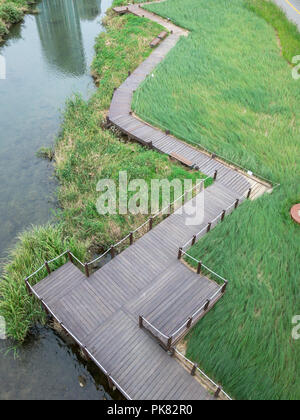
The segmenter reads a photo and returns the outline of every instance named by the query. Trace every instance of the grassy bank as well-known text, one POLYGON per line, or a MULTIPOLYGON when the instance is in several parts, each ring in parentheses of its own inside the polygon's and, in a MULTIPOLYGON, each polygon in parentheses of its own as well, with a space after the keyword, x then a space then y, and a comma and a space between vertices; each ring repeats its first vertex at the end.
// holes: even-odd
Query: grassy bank
MULTIPOLYGON (((44 314, 39 304, 29 296, 26 290, 24 279, 43 264, 43 261, 50 260, 59 255, 67 249, 72 249, 77 257, 84 261, 86 257, 86 250, 84 245, 65 235, 61 225, 53 226, 48 225, 43 227, 36 227, 20 235, 19 239, 15 248, 10 253, 9 261, 4 268, 4 273, 1 278, 0 285, 0 315, 4 316, 7 324, 7 335, 12 338, 18 341, 23 341, 30 326, 38 322, 42 323, 45 319, 44 314)), ((42 270, 35 279, 36 282, 46 276, 46 271, 42 270)), ((65 261, 61 260, 52 265, 54 270, 65 261)))
POLYGON ((284 12, 271 1, 262 0, 246 0, 246 7, 253 12, 258 16, 262 18, 275 29, 277 35, 279 39, 282 50, 282 54, 289 63, 292 63, 292 58, 297 55, 299 55, 300 34, 296 26, 286 18, 284 12))
POLYGON ((35 2, 34 0, 0 0, 0 42, 3 40, 4 36, 8 34, 11 25, 20 22, 23 18, 24 14, 27 13, 35 2))
POLYGON ((68 101, 65 112, 61 135, 57 140, 55 148, 55 169, 59 181, 58 196, 61 208, 57 215, 58 225, 33 229, 21 236, 17 246, 10 254, 0 286, 0 314, 6 318, 9 337, 22 341, 25 337, 29 327, 35 322, 43 320, 43 316, 39 306, 27 295, 23 279, 38 268, 45 261, 53 258, 68 248, 75 252, 82 261, 87 260, 93 252, 105 249, 122 238, 141 224, 149 216, 143 215, 119 215, 101 216, 97 213, 96 204, 100 194, 95 190, 99 179, 108 178, 117 181, 119 171, 127 171, 129 179, 144 179, 149 186, 151 179, 196 179, 200 174, 186 170, 180 165, 173 163, 165 156, 132 143, 127 144, 112 130, 105 130, 101 128, 109 106, 114 89, 126 79, 128 72, 134 70, 151 51, 149 44, 154 35, 162 31, 160 26, 131 15, 119 17, 109 12, 106 21, 107 32, 100 35, 96 42, 96 54, 93 66, 93 73, 99 87, 89 101, 76 97, 68 101))
POLYGON ((182 26, 191 30, 190 37, 181 40, 155 72, 155 77, 147 79, 135 94, 134 109, 142 117, 168 129, 181 138, 194 142, 271 179, 278 180, 286 176, 286 169, 299 167, 300 156, 294 153, 298 147, 296 123, 300 113, 295 104, 299 103, 300 94, 291 75, 291 69, 281 55, 274 28, 250 11, 244 0, 234 0, 228 7, 228 1, 208 2, 193 0, 181 2, 175 1, 144 6, 171 18, 182 26))
POLYGON ((226 297, 205 318, 194 330, 188 339, 188 356, 200 363, 207 373, 223 384, 225 388, 233 397, 243 399, 300 399, 300 380, 298 364, 300 353, 300 343, 291 339, 292 316, 299 313, 300 239, 299 227, 292 222, 289 215, 290 206, 300 201, 299 169, 300 165, 299 126, 300 119, 298 82, 293 80, 289 63, 292 54, 300 51, 299 35, 281 12, 271 3, 266 1, 222 0, 217 1, 197 0, 172 0, 165 3, 145 6, 150 10, 169 18, 191 31, 189 38, 181 40, 155 72, 155 77, 147 79, 135 96, 135 111, 144 119, 166 128, 181 138, 198 143, 252 170, 281 183, 281 187, 272 194, 241 206, 236 213, 193 248, 191 253, 231 281, 226 297))

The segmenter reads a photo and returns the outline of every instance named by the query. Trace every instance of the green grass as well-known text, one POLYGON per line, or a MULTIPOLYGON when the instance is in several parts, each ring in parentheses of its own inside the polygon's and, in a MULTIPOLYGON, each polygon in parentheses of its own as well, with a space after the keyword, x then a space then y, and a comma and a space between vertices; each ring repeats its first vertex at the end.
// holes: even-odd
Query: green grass
POLYGON ((290 64, 294 56, 299 55, 300 34, 295 24, 286 19, 284 12, 279 8, 272 1, 252 0, 246 0, 246 4, 248 8, 256 14, 261 17, 272 26, 275 30, 280 39, 280 43, 282 48, 282 54, 290 64))
POLYGON ((268 178, 281 181, 299 168, 300 155, 294 152, 298 149, 298 127, 300 91, 291 75, 291 69, 280 55, 274 29, 264 21, 248 10, 243 0, 234 0, 230 2, 224 0, 212 1, 187 0, 183 2, 174 0, 165 3, 149 5, 145 7, 169 17, 182 26, 191 30, 190 36, 180 41, 154 73, 155 77, 148 78, 135 93, 134 108, 137 113, 147 120, 168 128, 179 137, 199 144, 268 178))
MULTIPOLYGON (((107 249, 110 245, 117 242, 147 219, 147 215, 125 216, 116 215, 100 216, 96 210, 96 203, 100 194, 95 190, 99 180, 106 178, 117 180, 119 171, 127 171, 129 180, 138 178, 143 179, 149 184, 153 178, 171 180, 175 178, 196 180, 199 176, 198 172, 185 170, 181 165, 173 163, 165 156, 132 143, 125 144, 113 130, 105 130, 101 128, 115 87, 119 86, 126 78, 129 70, 136 68, 151 51, 149 44, 155 34, 161 32, 161 27, 138 17, 127 15, 120 18, 109 12, 106 22, 107 32, 101 34, 96 43, 96 54, 93 66, 93 74, 100 87, 88 102, 77 96, 69 100, 65 110, 61 136, 57 140, 55 147, 55 169, 59 181, 58 196, 61 208, 57 215, 58 225, 35 228, 21 235, 16 248, 12 250, 4 267, 3 282, 0 282, 0 314, 7 320, 8 336, 22 342, 33 323, 44 320, 40 307, 27 295, 24 278, 35 271, 45 261, 53 258, 69 248, 83 261, 87 261, 96 252, 107 249)), ((47 274, 44 269, 38 277, 31 280, 32 284, 47 274)), ((56 268, 66 261, 62 259, 56 262, 56 268)))
POLYGON ((292 317, 300 312, 299 286, 300 230, 290 219, 289 212, 291 206, 300 201, 300 181, 299 177, 300 159, 299 131, 300 111, 299 107, 300 93, 298 82, 293 80, 288 62, 293 54, 300 51, 299 35, 275 6, 266 1, 222 0, 172 0, 165 3, 144 6, 192 31, 189 37, 180 41, 154 73, 155 78, 148 78, 136 93, 134 107, 139 116, 156 125, 169 129, 180 138, 197 143, 266 177, 281 183, 281 187, 254 202, 245 203, 231 216, 194 247, 191 253, 231 281, 225 297, 190 334, 188 341, 188 356, 197 362, 235 398, 244 399, 300 399, 299 361, 300 342, 291 340, 292 317), (282 54, 277 35, 281 38, 282 54))
MULTIPOLYGON (((4 272, 1 276, 0 287, 0 314, 5 318, 7 326, 7 335, 18 341, 23 341, 30 326, 37 322, 44 322, 45 318, 40 306, 34 299, 30 298, 26 290, 24 279, 30 275, 42 265, 45 260, 51 260, 66 250, 70 248, 79 259, 84 260, 86 256, 86 249, 82 244, 76 243, 74 239, 63 235, 62 227, 58 225, 54 227, 50 225, 29 230, 20 235, 19 240, 15 248, 11 251, 9 261, 4 268, 4 272)), ((45 268, 36 276, 31 281, 32 285, 47 275, 45 268)), ((52 269, 57 268, 66 261, 62 258, 56 262, 51 264, 52 269)))

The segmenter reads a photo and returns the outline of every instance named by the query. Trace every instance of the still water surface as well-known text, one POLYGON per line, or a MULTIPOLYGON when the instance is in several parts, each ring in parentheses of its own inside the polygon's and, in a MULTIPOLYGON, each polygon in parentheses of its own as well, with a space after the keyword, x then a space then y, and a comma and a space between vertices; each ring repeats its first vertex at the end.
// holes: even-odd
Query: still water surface
MULTIPOLYGON (((18 356, 15 360, 12 350, 6 355, 0 353, 0 400, 102 400, 121 399, 121 395, 117 391, 112 393, 109 389, 106 379, 93 362, 84 362, 78 351, 78 347, 61 338, 48 327, 36 327, 31 332, 24 345, 18 351, 18 356)), ((4 352, 8 344, 0 340, 0 351, 4 352)))
POLYGON ((8 40, 0 49, 0 54, 6 58, 7 75, 6 80, 0 80, 0 258, 5 256, 8 248, 12 246, 18 233, 32 224, 43 224, 49 220, 55 207, 55 181, 50 179, 52 175, 52 165, 34 156, 41 146, 48 146, 52 144, 59 130, 61 115, 66 99, 74 93, 81 93, 85 98, 93 91, 94 85, 90 73, 90 65, 93 57, 95 38, 101 31, 101 18, 113 0, 42 0, 38 5, 39 14, 26 16, 23 24, 14 27, 8 40))
MULTIPOLYGON (((8 248, 12 246, 18 233, 32 224, 43 224, 51 218, 51 211, 55 206, 55 185, 52 165, 35 157, 36 151, 42 146, 51 146, 59 130, 61 115, 66 99, 74 93, 80 93, 87 98, 94 89, 89 67, 93 58, 95 37, 103 30, 100 23, 104 13, 111 4, 112 0, 43 0, 38 5, 39 15, 26 15, 23 23, 14 27, 8 40, 0 48, 0 55, 5 56, 7 67, 7 79, 0 81, 0 256, 4 257, 8 248)), ((87 399, 120 398, 119 393, 107 394, 107 382, 93 363, 86 364, 80 357, 76 348, 64 341, 50 328, 34 328, 25 344, 18 352, 18 358, 14 359, 14 353, 3 355, 12 343, 0 339, 0 399, 87 399), (85 387, 81 388, 79 377, 84 377, 85 387)))

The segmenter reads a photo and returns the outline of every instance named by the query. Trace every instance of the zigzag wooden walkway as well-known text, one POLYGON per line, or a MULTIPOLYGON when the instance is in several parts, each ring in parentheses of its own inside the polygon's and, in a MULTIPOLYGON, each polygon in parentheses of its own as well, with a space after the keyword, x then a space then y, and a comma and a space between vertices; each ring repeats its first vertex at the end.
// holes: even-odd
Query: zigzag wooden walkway
POLYGON ((178 259, 178 249, 191 238, 207 226, 208 222, 221 214, 223 209, 230 207, 228 213, 234 210, 237 196, 237 192, 225 188, 217 181, 200 194, 204 195, 204 217, 198 225, 188 226, 189 208, 194 204, 195 198, 176 211, 95 273, 88 278, 70 261, 31 288, 27 282, 31 292, 43 303, 45 307, 107 375, 128 399, 210 399, 214 396, 167 353, 166 348, 171 349, 181 336, 185 334, 191 326, 186 327, 189 317, 210 300, 210 305, 206 310, 202 309, 194 319, 193 324, 212 308, 225 292, 226 284, 218 284, 212 279, 191 270, 178 259), (144 329, 140 328, 138 316, 143 316, 144 329), (172 337, 172 344, 168 346, 168 337, 172 337), (183 331, 179 331, 178 335, 174 334, 183 325, 183 331), (160 347, 152 335, 156 336, 161 345, 160 347))
MULTIPOLYGON (((225 293, 227 282, 213 273, 203 269, 202 264, 198 263, 198 272, 193 271, 181 261, 186 246, 197 240, 224 218, 225 210, 228 215, 248 196, 253 182, 237 171, 175 138, 139 120, 130 113, 133 92, 176 43, 187 32, 133 4, 127 9, 116 9, 118 13, 131 12, 154 20, 173 32, 133 74, 115 91, 109 114, 110 121, 131 137, 160 151, 199 168, 204 173, 217 176, 215 182, 155 227, 150 219, 149 232, 133 243, 133 234, 127 238, 132 245, 118 255, 111 249, 113 259, 102 268, 89 276, 88 265, 84 265, 87 276, 73 264, 75 257, 69 252, 70 261, 51 274, 50 262, 45 264, 50 275, 32 287, 29 281, 35 274, 26 279, 28 290, 35 295, 55 318, 108 377, 110 383, 114 385, 129 399, 180 400, 189 399, 213 399, 213 394, 194 377, 198 367, 192 366, 191 373, 166 352, 176 356, 175 345, 198 320, 208 312, 225 293), (203 217, 190 226, 188 220, 190 212, 200 196, 204 199, 203 217)), ((225 395, 218 388, 215 397, 225 395)))

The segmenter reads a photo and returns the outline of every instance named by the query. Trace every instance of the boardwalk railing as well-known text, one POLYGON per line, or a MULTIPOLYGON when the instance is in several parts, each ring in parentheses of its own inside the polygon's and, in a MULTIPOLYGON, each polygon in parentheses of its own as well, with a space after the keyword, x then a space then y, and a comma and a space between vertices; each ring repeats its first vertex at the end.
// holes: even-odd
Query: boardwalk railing
POLYGON ((139 324, 141 328, 144 327, 155 337, 160 341, 162 345, 168 349, 186 335, 189 330, 210 310, 225 293, 228 284, 228 280, 219 275, 208 267, 201 261, 186 252, 187 249, 194 245, 200 238, 202 236, 207 233, 219 222, 223 222, 226 215, 237 209, 240 203, 246 198, 250 199, 251 191, 251 187, 245 196, 245 194, 238 198, 229 206, 225 209, 214 219, 210 222, 179 249, 178 254, 178 259, 181 260, 183 256, 187 261, 190 260, 196 266, 197 274, 201 275, 205 275, 213 279, 216 283, 220 284, 220 288, 203 304, 187 318, 177 330, 168 335, 165 334, 157 328, 147 319, 142 315, 139 316, 139 324))
POLYGON ((203 236, 207 233, 220 222, 224 221, 226 215, 228 215, 232 212, 237 209, 240 204, 245 200, 245 198, 249 199, 251 195, 252 190, 250 187, 246 195, 244 194, 238 198, 218 215, 202 229, 188 241, 180 248, 179 253, 181 249, 183 251, 193 246, 202 236, 203 236))
MULTIPOLYGON (((177 329, 170 334, 166 334, 161 331, 152 324, 147 318, 142 315, 139 316, 139 324, 140 328, 145 328, 168 350, 177 343, 180 339, 184 337, 191 328, 213 307, 224 294, 226 290, 228 284, 228 280, 220 276, 216 273, 203 264, 201 262, 201 269, 199 273, 200 275, 202 269, 204 269, 213 276, 222 281, 222 284, 216 292, 192 313, 187 317, 177 329)), ((194 261, 195 260, 198 264, 198 261, 192 257, 194 261)))
POLYGON ((84 270, 87 277, 90 275, 90 266, 100 261, 110 253, 112 259, 116 256, 117 248, 129 240, 129 245, 133 245, 135 239, 138 233, 144 234, 145 232, 152 230, 155 220, 164 215, 168 216, 177 211, 180 205, 185 204, 186 200, 195 192, 197 194, 203 191, 206 181, 213 178, 215 181, 217 177, 217 171, 214 171, 212 175, 198 180, 199 182, 189 190, 185 191, 182 195, 169 204, 164 208, 149 218, 141 225, 138 228, 131 232, 117 243, 113 245, 102 254, 93 260, 87 263, 81 261, 69 250, 64 251, 62 254, 49 261, 45 261, 43 265, 33 273, 25 279, 25 283, 27 284, 29 280, 35 276, 45 268, 49 276, 51 273, 51 264, 64 257, 68 257, 69 261, 77 264, 84 270), (176 206, 178 202, 178 208, 176 206))
MULTIPOLYGON (((87 358, 89 358, 97 365, 107 378, 108 382, 110 388, 116 387, 128 400, 133 400, 118 383, 97 360, 87 348, 87 347, 83 345, 79 339, 73 334, 71 332, 55 314, 43 300, 35 291, 31 286, 27 280, 26 284, 28 288, 28 292, 36 297, 41 303, 46 313, 52 316, 55 321, 61 326, 62 330, 66 333, 75 341, 87 358)), ((54 261, 64 256, 68 251, 65 252, 58 257, 51 261, 54 261)), ((33 276, 39 271, 45 267, 43 265, 39 270, 31 276, 26 279, 28 279, 33 276)), ((70 254, 75 258, 73 254, 70 254)))
MULTIPOLYGON (((180 196, 172 202, 152 216, 146 220, 143 224, 133 231, 131 232, 117 243, 113 245, 108 249, 104 253, 85 265, 87 276, 88 274, 88 267, 100 261, 110 253, 112 258, 116 257, 117 248, 122 245, 124 245, 126 241, 129 241, 129 245, 133 245, 134 241, 145 233, 145 231, 150 231, 154 226, 154 222, 158 219, 163 216, 169 216, 175 212, 190 199, 193 197, 193 193, 198 194, 204 190, 205 184, 208 180, 212 180, 216 181, 218 177, 218 170, 213 170, 209 175, 202 179, 193 187, 189 190, 186 191, 180 196), (142 235, 138 236, 139 232, 142 235)), ((245 194, 238 199, 229 207, 224 211, 223 220, 225 216, 225 212, 229 214, 231 208, 237 208, 240 203, 245 198, 245 194)), ((212 224, 217 222, 217 219, 221 218, 222 214, 214 219, 211 224, 210 229, 212 226, 212 224)), ((251 193, 252 189, 250 187, 247 193, 247 198, 250 198, 251 193)), ((200 234, 206 230, 206 228, 197 234, 197 237, 200 237, 200 234)))
MULTIPOLYGON (((208 274, 217 278, 217 282, 222 281, 222 286, 207 301, 185 320, 181 326, 169 336, 166 335, 160 331, 146 319, 140 315, 140 326, 142 327, 147 325, 147 329, 165 346, 169 348, 183 336, 187 333, 187 332, 200 318, 204 316, 207 312, 225 293, 228 281, 211 270, 200 261, 197 260, 186 252, 187 247, 194 245, 199 238, 205 233, 209 232, 213 226, 219 222, 224 220, 225 215, 236 209, 243 199, 245 199, 245 195, 235 200, 235 202, 222 212, 196 235, 180 248, 178 254, 178 259, 181 259, 183 255, 192 261, 197 264, 197 273, 200 275, 205 269, 208 274)), ((99 261, 109 254, 114 258, 118 247, 129 240, 129 245, 133 245, 137 233, 146 233, 142 230, 150 231, 153 227, 155 219, 159 218, 167 212, 167 215, 176 211, 176 204, 184 198, 184 202, 193 195, 194 191, 199 192, 203 191, 205 182, 212 177, 208 176, 188 191, 183 194, 167 206, 148 219, 140 226, 136 230, 131 232, 120 241, 111 247, 104 253, 89 263, 82 263, 69 249, 50 261, 46 261, 39 269, 25 279, 26 286, 29 293, 33 292, 28 281, 33 277, 37 275, 45 268, 49 276, 51 273, 51 265, 61 258, 68 258, 70 262, 78 264, 88 278, 90 274, 90 266, 99 261)), ((216 180, 218 175, 217 171, 213 172, 213 179, 216 180)), ((250 188, 246 196, 249 198, 252 192, 250 188)))
MULTIPOLYGON (((85 355, 93 361, 104 374, 107 378, 108 382, 110 388, 116 387, 125 397, 128 400, 132 400, 132 399, 113 377, 109 373, 98 361, 87 348, 81 342, 63 323, 53 312, 45 302, 39 297, 35 291, 27 281, 28 289, 29 293, 35 296, 41 303, 47 313, 52 316, 61 327, 77 344, 85 355)), ((181 353, 175 348, 172 348, 172 355, 176 357, 185 364, 188 369, 191 365, 191 375, 194 376, 198 375, 203 382, 203 378, 207 380, 208 386, 213 388, 214 396, 215 398, 219 398, 224 395, 225 399, 231 400, 231 398, 223 391, 222 387, 218 385, 211 379, 194 363, 188 359, 181 353)), ((67 254, 67 251, 55 259, 54 261, 67 254)), ((28 279, 44 268, 43 265, 37 272, 32 274, 28 279)))
MULTIPOLYGON (((50 261, 46 261, 39 269, 25 279, 26 285, 30 278, 31 278, 38 274, 44 267, 49 275, 51 272, 51 264, 61 258, 67 255, 71 262, 79 265, 79 267, 83 269, 88 278, 90 274, 90 266, 100 261, 109 254, 110 254, 113 259, 116 255, 118 247, 125 244, 125 242, 129 240, 129 245, 132 245, 137 238, 137 234, 141 234, 138 238, 148 231, 152 230, 154 225, 154 221, 164 215, 168 216, 177 211, 180 206, 179 204, 185 204, 186 202, 194 193, 199 194, 204 188, 206 182, 211 179, 217 180, 218 176, 218 171, 214 170, 207 177, 202 179, 193 187, 189 190, 185 191, 182 195, 152 216, 146 220, 143 224, 133 231, 131 232, 117 243, 113 245, 102 254, 93 260, 87 263, 84 263, 77 258, 69 249, 50 261), (177 208, 177 203, 179 203, 177 208)), ((195 243, 205 231, 209 231, 214 223, 216 224, 219 218, 223 222, 225 215, 229 213, 231 208, 233 207, 237 208, 238 204, 245 198, 244 195, 238 199, 218 216, 212 222, 208 224, 208 227, 203 229, 182 247, 183 250, 187 248, 191 242, 191 244, 195 243)), ((249 198, 251 194, 251 188, 250 188, 246 197, 249 198)))
MULTIPOLYGON (((202 144, 187 138, 178 132, 172 127, 172 135, 179 139, 184 139, 184 141, 193 145, 198 149, 203 151, 214 159, 219 161, 220 163, 224 163, 233 167, 237 168, 250 178, 256 181, 258 180, 263 183, 267 186, 271 186, 274 189, 280 187, 280 183, 269 179, 248 169, 244 167, 240 164, 209 149, 202 144)), ((139 111, 138 116, 145 121, 146 121, 154 127, 159 127, 165 131, 170 133, 170 129, 165 126, 159 121, 155 121, 148 116, 146 116, 139 111)), ((137 97, 138 102, 139 97, 137 97)))
POLYGON ((84 268, 84 264, 69 250, 68 250, 63 252, 63 253, 51 260, 45 261, 43 265, 39 267, 36 271, 27 277, 25 278, 25 282, 28 292, 31 292, 32 290, 30 285, 29 282, 30 279, 38 275, 42 270, 46 271, 48 275, 50 275, 52 270, 51 269, 51 265, 60 259, 64 257, 73 263, 74 263, 74 261, 78 262, 84 268))
POLYGON ((199 194, 200 192, 204 190, 205 183, 210 179, 216 180, 217 176, 217 171, 213 171, 212 176, 208 176, 205 178, 198 180, 199 182, 189 190, 185 191, 184 193, 155 214, 147 219, 143 224, 130 233, 117 243, 112 246, 106 251, 101 255, 85 265, 89 266, 98 262, 110 253, 112 258, 116 257, 116 252, 118 247, 125 244, 125 242, 129 240, 129 245, 133 245, 134 241, 145 233, 145 231, 149 231, 153 229, 155 221, 161 217, 170 215, 177 211, 181 206, 185 204, 187 200, 193 196, 193 193, 199 194), (140 236, 137 234, 141 234, 140 236))
POLYGON ((210 378, 200 369, 196 363, 194 363, 186 357, 179 351, 175 348, 172 354, 172 355, 178 359, 190 372, 192 376, 195 376, 199 378, 201 382, 205 382, 204 383, 210 390, 211 388, 215 398, 219 398, 232 401, 232 398, 225 392, 221 386, 217 384, 210 378))

